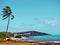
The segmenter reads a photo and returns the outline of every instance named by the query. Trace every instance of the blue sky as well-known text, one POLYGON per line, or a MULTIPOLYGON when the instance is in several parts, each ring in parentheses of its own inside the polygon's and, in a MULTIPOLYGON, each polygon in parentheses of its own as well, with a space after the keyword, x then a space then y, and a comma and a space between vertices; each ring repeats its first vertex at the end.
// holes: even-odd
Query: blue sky
MULTIPOLYGON (((9 6, 11 7, 13 13, 11 13, 15 16, 14 20, 10 20, 9 28, 8 32, 17 32, 30 31, 38 31, 47 33, 55 35, 60 35, 60 0, 0 0, 0 14, 3 14, 1 13, 3 12, 1 12, 4 7, 8 5, 9 6)), ((1 19, 3 19, 2 16, 2 15, 0 15, 0 31, 5 31, 6 30, 7 20, 8 19, 4 20, 1 19)))

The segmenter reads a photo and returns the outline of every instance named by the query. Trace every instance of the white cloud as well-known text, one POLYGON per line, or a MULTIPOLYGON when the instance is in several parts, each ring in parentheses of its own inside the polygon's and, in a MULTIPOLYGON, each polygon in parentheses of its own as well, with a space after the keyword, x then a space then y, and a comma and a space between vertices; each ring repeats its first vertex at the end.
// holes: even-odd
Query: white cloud
POLYGON ((58 25, 58 21, 59 22, 57 19, 48 19, 50 20, 45 20, 45 24, 51 25, 54 26, 58 25))

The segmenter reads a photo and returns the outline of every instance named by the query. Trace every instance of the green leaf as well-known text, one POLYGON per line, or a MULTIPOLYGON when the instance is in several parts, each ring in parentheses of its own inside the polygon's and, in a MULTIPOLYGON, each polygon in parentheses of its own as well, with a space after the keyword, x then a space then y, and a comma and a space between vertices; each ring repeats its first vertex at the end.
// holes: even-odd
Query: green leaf
POLYGON ((11 15, 12 16, 11 20, 15 19, 14 18, 14 17, 15 16, 11 15))
POLYGON ((4 20, 10 16, 9 14, 8 16, 7 16, 4 18, 2 19, 4 20))

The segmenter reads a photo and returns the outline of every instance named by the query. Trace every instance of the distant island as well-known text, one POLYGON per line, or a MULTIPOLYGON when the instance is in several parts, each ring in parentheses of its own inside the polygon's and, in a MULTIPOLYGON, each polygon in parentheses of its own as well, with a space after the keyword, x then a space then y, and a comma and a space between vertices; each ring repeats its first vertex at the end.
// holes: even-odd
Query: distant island
POLYGON ((16 34, 23 36, 39 36, 46 35, 50 35, 52 34, 42 33, 44 32, 32 31, 27 31, 25 32, 19 32, 13 33, 13 35, 16 34))

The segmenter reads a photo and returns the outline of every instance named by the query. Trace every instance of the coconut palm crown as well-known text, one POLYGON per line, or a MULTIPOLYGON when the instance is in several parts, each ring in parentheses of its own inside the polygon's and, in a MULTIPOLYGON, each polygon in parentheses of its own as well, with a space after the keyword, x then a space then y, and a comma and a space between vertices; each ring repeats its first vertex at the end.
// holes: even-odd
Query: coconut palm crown
POLYGON ((4 17, 3 20, 4 20, 9 17, 12 16, 11 20, 13 20, 14 16, 12 14, 11 8, 8 6, 5 7, 5 9, 4 7, 2 12, 3 12, 2 16, 3 15, 2 17, 4 17))

